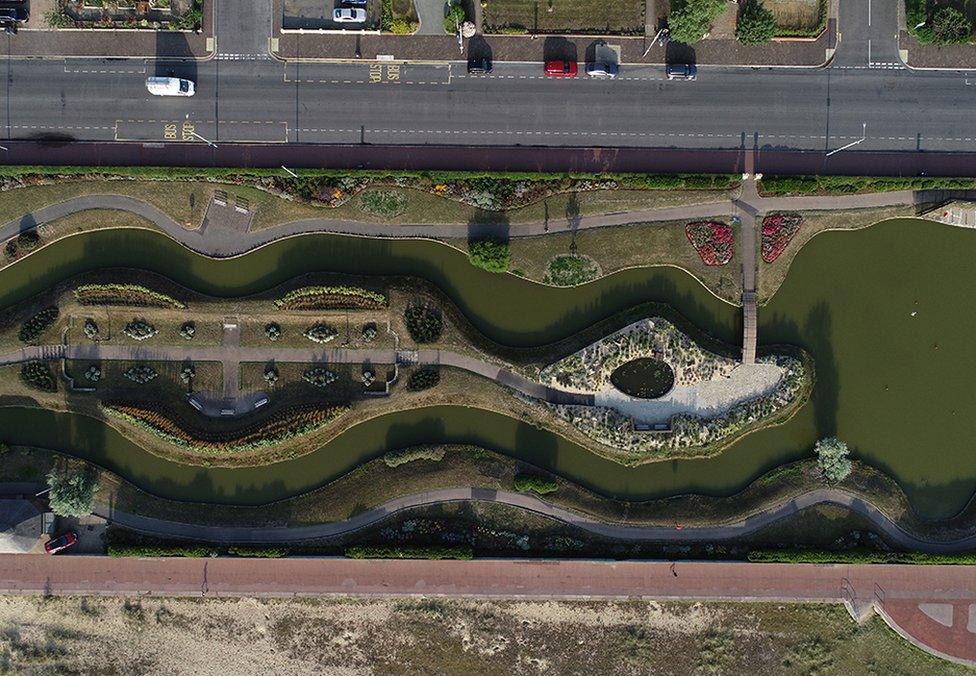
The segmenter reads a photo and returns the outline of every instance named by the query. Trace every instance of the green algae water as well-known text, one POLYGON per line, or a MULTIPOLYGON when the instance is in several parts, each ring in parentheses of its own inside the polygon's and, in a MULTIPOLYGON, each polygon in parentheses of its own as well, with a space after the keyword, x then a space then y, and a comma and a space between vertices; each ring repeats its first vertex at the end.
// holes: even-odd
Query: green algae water
MULTIPOLYGON (((786 424, 750 435, 715 459, 672 461, 627 468, 605 460, 557 436, 499 415, 465 407, 448 406, 393 413, 356 426, 311 455, 258 468, 227 469, 184 466, 154 457, 106 426, 87 417, 14 407, 0 409, 0 434, 9 442, 61 449, 107 467, 154 494, 183 500, 259 504, 311 490, 393 447, 442 441, 475 443, 537 463, 602 493, 636 500, 682 493, 732 494, 769 468, 808 455, 817 438, 835 434, 850 443, 860 457, 895 476, 920 514, 936 519, 961 509, 976 488, 976 392, 971 383, 976 367, 976 320, 969 301, 976 279, 970 252, 976 244, 976 232, 915 220, 896 220, 858 231, 820 234, 799 253, 783 287, 760 313, 760 344, 791 343, 809 350, 816 361, 818 378, 812 401, 786 424)), ((573 289, 546 288, 511 275, 495 275, 472 268, 461 253, 433 242, 372 240, 317 234, 280 241, 239 258, 215 261, 194 255, 162 235, 147 231, 96 231, 57 242, 0 272, 0 305, 8 306, 79 272, 106 267, 131 267, 153 271, 205 293, 228 296, 257 292, 307 272, 330 272, 421 276, 440 286, 484 333, 500 343, 535 346, 559 339, 630 306, 650 300, 668 303, 705 331, 731 344, 739 341, 740 311, 714 298, 689 275, 673 268, 631 269, 573 289)))

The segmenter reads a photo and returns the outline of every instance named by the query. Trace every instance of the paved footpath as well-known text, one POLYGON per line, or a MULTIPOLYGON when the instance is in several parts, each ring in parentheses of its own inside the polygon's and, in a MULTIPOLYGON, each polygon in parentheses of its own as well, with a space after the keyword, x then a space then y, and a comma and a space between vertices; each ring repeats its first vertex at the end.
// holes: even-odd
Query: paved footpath
POLYGON ((0 555, 0 591, 17 594, 94 595, 134 595, 219 597, 249 596, 270 597, 348 595, 369 597, 424 596, 569 599, 590 598, 641 598, 665 600, 710 600, 844 603, 855 617, 865 617, 874 609, 904 638, 932 653, 976 666, 976 577, 971 567, 950 566, 755 564, 732 562, 626 562, 575 560, 535 560, 413 561, 285 558, 276 560, 237 558, 169 559, 60 556, 0 555))

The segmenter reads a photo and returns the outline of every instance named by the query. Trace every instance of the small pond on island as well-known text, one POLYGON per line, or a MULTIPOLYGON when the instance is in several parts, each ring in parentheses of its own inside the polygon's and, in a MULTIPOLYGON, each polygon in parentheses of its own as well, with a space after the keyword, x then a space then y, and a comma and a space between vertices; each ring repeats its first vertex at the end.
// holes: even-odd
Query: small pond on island
MULTIPOLYGON (((906 218, 855 232, 832 232, 819 235, 800 252, 781 290, 759 313, 760 345, 793 344, 806 348, 816 361, 817 381, 811 402, 786 424, 749 435, 716 459, 661 462, 629 469, 606 461, 556 436, 501 416, 460 406, 406 411, 365 422, 308 456, 257 468, 227 469, 182 466, 152 456, 93 419, 19 407, 0 409, 0 439, 61 449, 111 468, 140 486, 160 495, 189 500, 261 503, 312 489, 392 447, 443 441, 478 443, 542 465, 602 492, 632 499, 692 492, 730 495, 776 464, 807 456, 818 438, 834 434, 851 444, 858 456, 896 477, 923 516, 946 517, 963 507, 976 487, 976 406, 973 292, 976 287, 976 267, 972 262, 976 232, 906 218)), ((716 299, 687 274, 674 268, 631 269, 576 288, 547 288, 511 275, 495 275, 471 268, 463 254, 432 242, 378 240, 322 235, 285 239, 239 258, 215 261, 197 257, 158 233, 133 230, 102 230, 61 240, 0 271, 0 306, 6 306, 81 271, 104 267, 136 267, 159 273, 204 292, 226 296, 255 292, 309 271, 421 275, 443 288, 481 330, 499 342, 523 345, 545 344, 644 300, 667 301, 701 328, 730 343, 739 341, 740 311, 716 299)))
POLYGON ((654 399, 662 396, 669 392, 674 386, 675 375, 671 366, 664 362, 653 358, 638 358, 620 365, 610 375, 611 384, 618 390, 629 396, 644 399, 654 399))

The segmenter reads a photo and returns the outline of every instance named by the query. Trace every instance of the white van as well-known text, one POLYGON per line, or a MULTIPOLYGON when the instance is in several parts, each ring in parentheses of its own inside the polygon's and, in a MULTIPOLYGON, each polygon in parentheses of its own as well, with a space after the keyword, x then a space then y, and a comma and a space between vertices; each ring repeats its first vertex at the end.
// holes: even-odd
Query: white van
POLYGON ((192 81, 184 79, 172 77, 149 77, 146 81, 147 88, 150 93, 157 96, 193 96, 195 92, 195 86, 192 81))

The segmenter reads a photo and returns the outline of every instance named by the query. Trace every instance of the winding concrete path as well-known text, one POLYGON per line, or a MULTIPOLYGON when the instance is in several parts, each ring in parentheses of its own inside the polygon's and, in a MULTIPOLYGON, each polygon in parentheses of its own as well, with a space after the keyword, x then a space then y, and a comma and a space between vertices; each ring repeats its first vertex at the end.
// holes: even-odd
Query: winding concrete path
POLYGON ((210 526, 159 519, 127 513, 111 507, 98 507, 94 513, 120 526, 152 535, 227 544, 286 544, 335 537, 365 528, 406 509, 450 502, 470 501, 489 502, 513 506, 555 519, 597 535, 620 540, 649 540, 665 542, 718 542, 747 536, 805 509, 819 505, 837 505, 863 516, 880 532, 904 549, 939 554, 976 550, 976 534, 950 541, 927 540, 906 530, 868 501, 844 490, 824 487, 808 492, 734 522, 717 526, 646 526, 608 522, 552 504, 531 494, 482 488, 447 488, 401 496, 342 521, 305 526, 281 526, 258 528, 247 526, 210 526))
MULTIPOLYGON (((560 232, 647 222, 679 221, 731 216, 734 210, 733 199, 728 199, 707 203, 568 218, 554 218, 547 221, 521 224, 495 223, 473 224, 384 224, 325 218, 304 219, 249 232, 210 227, 199 230, 188 230, 163 211, 142 200, 116 194, 104 194, 77 197, 39 209, 0 226, 0 242, 21 232, 83 211, 101 209, 126 211, 147 219, 171 237, 196 252, 215 257, 223 257, 240 254, 275 240, 295 235, 318 232, 378 237, 410 237, 439 238, 466 237, 471 232, 497 233, 501 227, 512 237, 534 236, 560 232)), ((805 211, 844 210, 900 206, 951 199, 976 199, 976 191, 906 191, 823 197, 762 198, 745 192, 735 201, 750 205, 756 213, 784 210, 805 211)))

